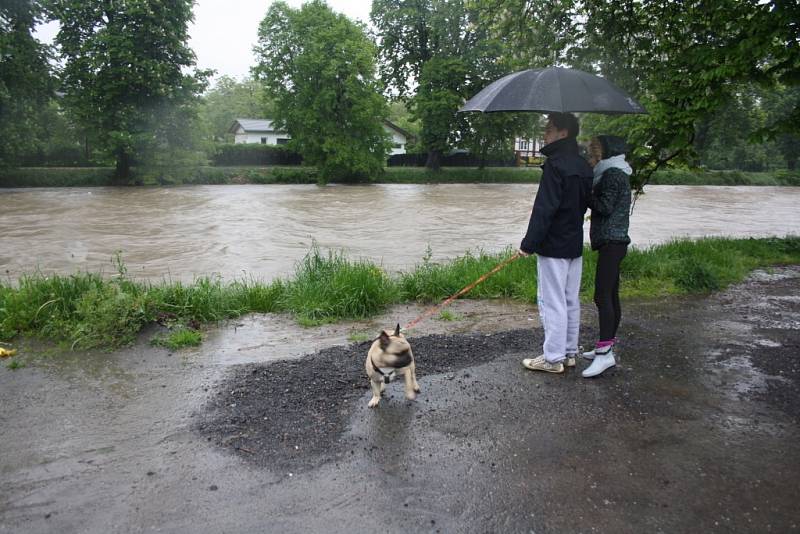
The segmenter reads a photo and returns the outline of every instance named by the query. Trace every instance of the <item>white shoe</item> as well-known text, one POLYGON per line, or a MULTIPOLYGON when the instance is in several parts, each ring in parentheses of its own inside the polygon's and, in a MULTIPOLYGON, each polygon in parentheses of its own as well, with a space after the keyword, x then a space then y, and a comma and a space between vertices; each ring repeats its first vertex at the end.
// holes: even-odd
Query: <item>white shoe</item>
POLYGON ((614 354, 612 350, 610 350, 602 354, 596 353, 594 357, 591 365, 582 372, 582 376, 585 378, 589 378, 598 376, 608 369, 616 365, 614 354))
POLYGON ((555 363, 547 362, 543 354, 535 358, 527 358, 522 361, 523 366, 531 370, 548 372, 553 373, 563 373, 565 368, 564 367, 563 361, 555 363))
POLYGON ((576 365, 576 361, 577 353, 567 353, 564 362, 565 367, 575 367, 576 365))
POLYGON ((589 360, 593 360, 597 355, 601 354, 605 354, 613 348, 613 345, 609 345, 601 349, 594 348, 590 351, 582 352, 582 357, 589 360))

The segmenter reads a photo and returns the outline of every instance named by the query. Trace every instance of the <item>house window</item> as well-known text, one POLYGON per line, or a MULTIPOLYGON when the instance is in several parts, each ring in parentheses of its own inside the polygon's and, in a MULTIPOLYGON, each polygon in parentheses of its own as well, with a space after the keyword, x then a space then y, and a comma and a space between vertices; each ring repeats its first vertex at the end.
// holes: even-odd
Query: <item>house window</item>
POLYGON ((522 150, 528 150, 528 146, 529 144, 528 140, 520 139, 519 144, 519 149, 522 150))
POLYGON ((393 143, 393 148, 396 149, 402 149, 403 147, 403 145, 399 143, 395 143, 394 145, 393 143))
POLYGON ((267 144, 267 137, 261 137, 260 140, 261 144, 267 144))
POLYGON ((286 145, 289 141, 289 139, 287 138, 278 138, 277 140, 277 144, 280 145, 286 145))

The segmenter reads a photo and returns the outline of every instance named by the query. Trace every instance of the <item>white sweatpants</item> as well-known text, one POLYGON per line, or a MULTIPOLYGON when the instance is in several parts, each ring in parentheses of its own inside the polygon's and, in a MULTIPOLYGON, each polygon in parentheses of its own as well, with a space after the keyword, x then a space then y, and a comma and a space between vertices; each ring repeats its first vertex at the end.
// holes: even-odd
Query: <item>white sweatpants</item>
POLYGON ((553 363, 562 361, 567 353, 577 353, 580 319, 580 307, 579 294, 582 270, 582 258, 566 259, 537 256, 538 292, 537 300, 545 337, 543 349, 546 361, 553 363))

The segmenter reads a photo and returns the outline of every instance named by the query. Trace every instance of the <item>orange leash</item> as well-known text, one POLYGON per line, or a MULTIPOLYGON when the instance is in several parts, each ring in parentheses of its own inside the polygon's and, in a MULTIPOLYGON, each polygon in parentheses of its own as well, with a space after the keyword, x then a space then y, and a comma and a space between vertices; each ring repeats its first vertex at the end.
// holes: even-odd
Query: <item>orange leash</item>
POLYGON ((423 319, 431 315, 442 308, 448 305, 454 300, 460 296, 468 292, 491 276, 499 271, 512 262, 521 257, 521 253, 517 252, 515 254, 496 266, 490 271, 485 274, 453 295, 449 297, 439 304, 427 310, 420 315, 405 326, 403 330, 407 331, 416 325, 423 319))

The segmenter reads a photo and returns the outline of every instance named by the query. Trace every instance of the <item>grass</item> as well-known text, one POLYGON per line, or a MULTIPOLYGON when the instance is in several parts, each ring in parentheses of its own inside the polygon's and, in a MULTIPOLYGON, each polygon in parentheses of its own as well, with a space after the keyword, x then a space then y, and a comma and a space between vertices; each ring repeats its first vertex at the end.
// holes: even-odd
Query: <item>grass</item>
POLYGON ((777 170, 770 172, 751 172, 731 170, 722 171, 668 168, 657 171, 651 179, 650 184, 655 185, 707 185, 728 186, 741 185, 764 186, 800 186, 800 171, 777 170))
MULTIPOLYGON (((412 301, 429 304, 440 301, 480 277, 514 252, 510 249, 499 254, 471 253, 442 264, 430 262, 430 253, 411 271, 391 276, 371 262, 349 260, 343 253, 323 253, 314 245, 290 278, 264 282, 250 279, 224 283, 218 278, 201 278, 191 284, 171 283, 150 284, 129 279, 121 264, 117 275, 109 280, 88 272, 65 276, 34 274, 20 278, 16 285, 0 285, 0 342, 22 335, 69 343, 74 348, 101 347, 111 349, 133 342, 144 325, 167 318, 178 325, 196 325, 232 318, 251 312, 275 312, 291 314, 302 325, 315 325, 343 320, 370 318, 394 304, 412 301)), ((671 295, 709 293, 744 279, 754 268, 800 263, 800 237, 779 238, 679 240, 645 249, 631 249, 621 268, 621 296, 655 298, 671 295)), ((515 261, 471 291, 468 296, 474 299, 509 298, 536 303, 536 261, 532 256, 515 261)), ((581 296, 586 301, 591 300, 596 254, 585 252, 581 296)), ((198 333, 184 329, 173 332, 175 344, 194 342, 198 333)), ((445 309, 439 319, 453 319, 445 309)))
POLYGON ((179 328, 166 335, 156 336, 151 340, 151 344, 164 347, 174 351, 184 347, 193 346, 199 346, 202 342, 202 334, 197 330, 186 328, 179 328))
POLYGON ((442 310, 438 316, 438 320, 449 322, 456 321, 462 319, 461 316, 449 310, 442 310))
POLYGON ((352 332, 347 336, 347 340, 353 343, 360 343, 366 341, 372 340, 374 336, 369 334, 365 332, 352 332))
MULTIPOLYGON (((133 178, 143 185, 260 184, 317 184, 319 177, 315 168, 300 166, 271 167, 249 166, 225 167, 204 166, 176 167, 162 168, 133 169, 133 178)), ((433 183, 442 184, 465 183, 538 183, 542 172, 538 167, 520 168, 444 168, 437 172, 415 167, 387 167, 382 175, 375 178, 374 183, 397 184, 422 184, 433 183)), ((654 185, 750 185, 773 186, 800 186, 800 172, 783 170, 759 172, 694 170, 669 168, 657 171, 649 182, 654 185)), ((114 168, 34 168, 0 169, 0 187, 64 187, 81 186, 85 187, 110 185, 114 168)))

